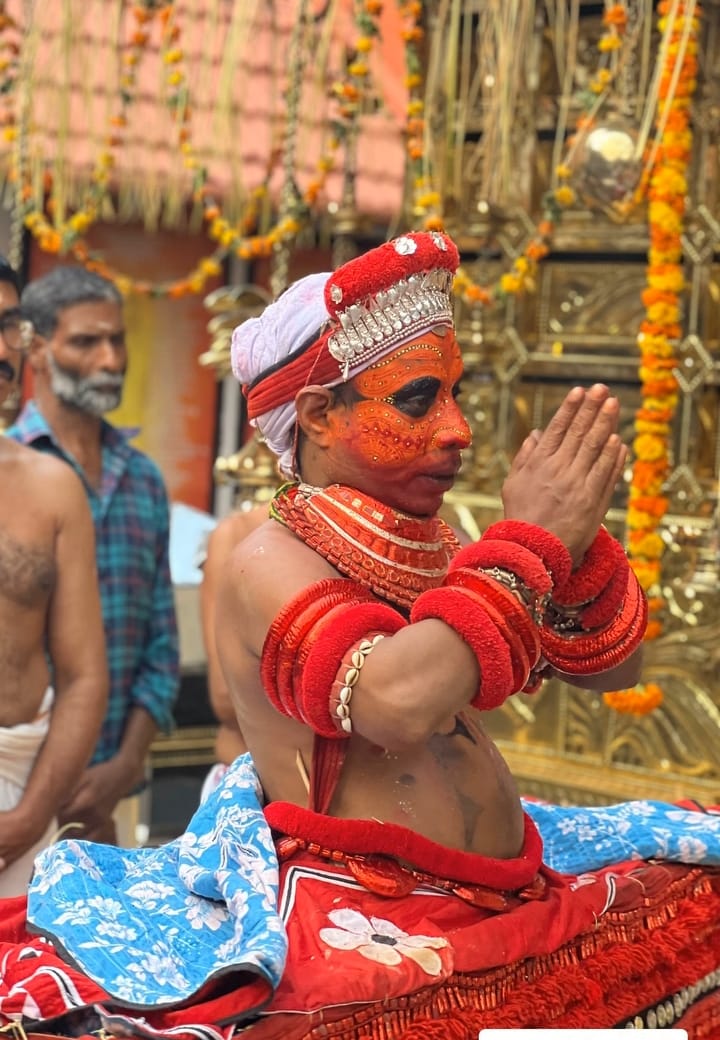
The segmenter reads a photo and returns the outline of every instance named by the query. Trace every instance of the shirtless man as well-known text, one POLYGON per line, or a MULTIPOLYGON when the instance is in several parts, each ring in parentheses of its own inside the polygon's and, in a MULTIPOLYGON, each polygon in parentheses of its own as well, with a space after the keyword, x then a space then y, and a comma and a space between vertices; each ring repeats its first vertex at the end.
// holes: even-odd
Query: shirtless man
MULTIPOLYGON (((0 501, 0 669, 2 679, 0 703, 0 896, 22 895, 26 889, 36 852, 48 844, 57 830, 56 813, 90 759, 105 710, 108 686, 104 640, 96 575, 92 518, 79 480, 65 465, 0 436, 0 470, 3 492, 0 501)), ((0 261, 0 401, 4 400, 18 377, 27 333, 20 316, 16 275, 6 262, 0 261)))
POLYGON ((311 275, 293 286, 261 315, 235 330, 233 368, 246 390, 250 416, 279 458, 282 470, 301 482, 277 493, 271 518, 237 546, 221 586, 217 614, 217 646, 241 727, 268 802, 307 807, 323 817, 391 823, 451 850, 507 859, 520 856, 526 831, 518 793, 508 768, 482 727, 481 714, 515 691, 538 684, 552 669, 584 689, 603 690, 635 683, 646 607, 620 548, 600 527, 627 454, 616 432, 620 405, 604 386, 572 390, 547 428, 524 443, 502 491, 507 525, 490 531, 490 540, 465 548, 464 590, 444 575, 458 547, 436 516, 460 466, 471 432, 456 401, 463 363, 452 325, 450 289, 458 252, 446 236, 417 233, 380 247, 331 274, 311 275), (598 599, 593 632, 616 625, 594 643, 566 603, 573 604, 573 581, 584 584, 580 602, 598 599), (617 553, 621 592, 601 586, 595 551, 603 538, 602 554, 617 553))
POLYGON ((219 521, 208 538, 206 556, 202 568, 202 580, 200 594, 201 622, 207 662, 207 679, 209 702, 218 721, 215 745, 216 764, 210 774, 211 786, 215 786, 212 778, 220 779, 226 767, 247 750, 224 675, 218 659, 215 637, 215 612, 217 588, 232 552, 240 541, 267 519, 268 513, 267 506, 257 506, 250 510, 233 512, 219 521))

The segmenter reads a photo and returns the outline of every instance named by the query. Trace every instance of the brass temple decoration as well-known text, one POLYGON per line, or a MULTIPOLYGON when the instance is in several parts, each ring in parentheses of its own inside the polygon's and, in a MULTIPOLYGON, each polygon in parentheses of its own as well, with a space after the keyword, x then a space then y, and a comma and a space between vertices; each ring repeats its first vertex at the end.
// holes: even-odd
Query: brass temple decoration
MULTIPOLYGON (((644 683, 662 687, 665 701, 649 716, 622 715, 610 710, 600 697, 552 680, 535 695, 518 695, 487 717, 487 725, 526 793, 561 800, 596 804, 630 797, 695 798, 707 804, 720 802, 720 191, 718 184, 720 129, 720 5, 704 3, 702 14, 691 5, 664 5, 659 14, 649 2, 606 5, 604 15, 585 3, 451 1, 427 7, 422 20, 424 92, 410 73, 411 98, 417 96, 415 138, 422 142, 426 176, 409 180, 402 227, 438 217, 462 247, 464 279, 457 297, 456 321, 468 375, 463 401, 475 434, 459 482, 446 502, 445 518, 476 536, 501 513, 499 491, 514 452, 530 428, 543 425, 571 384, 607 381, 621 399, 621 435, 632 446, 647 393, 641 374, 637 335, 648 315, 649 220, 639 172, 650 169, 647 150, 634 154, 627 146, 641 137, 653 148, 652 123, 663 110, 649 101, 667 96, 669 83, 662 77, 664 17, 684 10, 692 25, 698 81, 692 99, 692 133, 679 260, 682 279, 669 287, 678 292, 679 335, 673 345, 676 412, 668 431, 668 466, 662 490, 667 506, 656 527, 664 549, 662 570, 651 592, 663 629, 645 646, 644 683), (571 191, 523 290, 473 295, 467 285, 496 286, 519 266, 547 213, 548 195, 564 185, 571 191), (562 166, 568 135, 580 127, 593 89, 606 106, 604 153, 591 157, 586 146, 570 169, 562 166), (508 18, 520 30, 517 46, 523 60, 503 62, 508 18), (608 200, 635 190, 635 199, 621 211, 608 200), (630 45, 638 60, 623 63, 615 53, 630 45), (631 43, 602 43, 621 32, 631 43)), ((244 486, 243 470, 262 472, 263 446, 252 440, 220 473, 244 486)), ((617 535, 625 538, 633 471, 630 466, 615 496, 608 522, 617 535)), ((418 164, 417 146, 408 159, 418 164)))

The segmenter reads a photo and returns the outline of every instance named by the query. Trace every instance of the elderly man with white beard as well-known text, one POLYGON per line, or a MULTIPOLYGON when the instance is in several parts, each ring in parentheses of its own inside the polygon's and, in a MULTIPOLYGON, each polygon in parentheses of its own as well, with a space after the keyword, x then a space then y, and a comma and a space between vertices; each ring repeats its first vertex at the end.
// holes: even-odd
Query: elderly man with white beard
MULTIPOLYGON (((107 673, 99 597, 96 578, 92 518, 79 479, 68 467, 49 456, 42 456, 0 435, 0 639, 0 897, 24 895, 36 855, 58 832, 57 818, 67 790, 75 785, 90 760, 107 702, 107 673)), ((0 256, 0 405, 17 384, 30 330, 20 311, 17 275, 12 267, 0 256)))
POLYGON ((78 836, 111 844, 118 840, 116 824, 124 800, 142 788, 149 748, 158 731, 169 731, 179 684, 179 662, 176 619, 169 564, 169 509, 165 485, 156 464, 129 443, 125 434, 102 418, 120 404, 128 359, 122 297, 113 283, 79 266, 61 266, 29 284, 21 295, 22 314, 35 330, 28 355, 34 378, 34 395, 7 434, 16 440, 65 461, 82 481, 94 520, 98 573, 110 678, 108 707, 92 760, 77 786, 68 792, 59 822, 80 824, 78 836))

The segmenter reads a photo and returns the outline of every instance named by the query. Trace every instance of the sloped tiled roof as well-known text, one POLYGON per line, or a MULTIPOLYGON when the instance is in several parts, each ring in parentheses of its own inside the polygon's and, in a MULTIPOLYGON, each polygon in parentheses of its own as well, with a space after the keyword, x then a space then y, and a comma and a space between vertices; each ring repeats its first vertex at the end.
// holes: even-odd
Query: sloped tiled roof
MULTIPOLYGON (((188 85, 192 110, 191 141, 195 153, 209 171, 210 183, 236 211, 247 192, 265 181, 270 156, 282 148, 287 108, 285 92, 292 60, 293 29, 304 0, 175 0, 175 17, 183 58, 179 64, 188 85)), ((70 197, 91 170, 107 136, 110 118, 118 112, 123 49, 137 26, 128 0, 39 0, 30 6, 25 0, 8 0, 6 10, 26 29, 22 47, 18 102, 28 99, 26 149, 30 164, 37 172, 45 162, 64 183, 70 197), (23 22, 29 6, 33 9, 29 26, 23 22)), ((160 214, 172 226, 183 209, 191 181, 179 149, 177 129, 167 105, 166 69, 160 53, 160 27, 156 18, 139 64, 136 90, 117 152, 114 175, 121 213, 130 220, 141 212, 150 223, 160 214)), ((396 4, 385 4, 382 41, 372 54, 373 81, 383 102, 376 113, 363 118, 357 173, 358 210, 385 219, 398 212, 402 191, 404 151, 401 129, 405 102, 403 57, 396 4)), ((294 166, 300 190, 313 179, 332 102, 328 98, 328 85, 339 74, 345 50, 358 35, 353 20, 353 0, 314 0, 315 36, 303 44, 303 82, 294 166)), ((327 199, 340 201, 341 177, 333 172, 327 184, 327 199)), ((283 178, 278 168, 270 181, 277 191, 283 178)), ((3 143, 5 163, 10 145, 3 143)))

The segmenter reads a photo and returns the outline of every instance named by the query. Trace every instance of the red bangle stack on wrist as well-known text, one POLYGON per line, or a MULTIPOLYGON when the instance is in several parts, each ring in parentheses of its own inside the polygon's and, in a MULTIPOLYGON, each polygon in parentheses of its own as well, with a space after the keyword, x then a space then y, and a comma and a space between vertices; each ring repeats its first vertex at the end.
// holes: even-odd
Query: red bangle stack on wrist
POLYGON ((622 663, 638 646, 643 637, 647 621, 647 604, 645 596, 629 564, 623 546, 602 527, 586 554, 582 564, 562 585, 556 587, 547 609, 541 636, 544 657, 556 668, 568 674, 581 675, 595 674, 622 663))
POLYGON ((572 569, 572 559, 569 552, 560 539, 545 529, 525 521, 513 520, 504 520, 491 525, 484 533, 480 541, 493 540, 507 541, 526 548, 541 560, 552 580, 553 586, 562 585, 570 576, 572 569))
POLYGON ((523 689, 533 692, 540 684, 546 664, 541 658, 540 624, 553 587, 551 570, 565 578, 570 574, 571 560, 566 548, 553 534, 533 525, 517 521, 504 521, 492 526, 480 541, 459 551, 451 563, 443 587, 419 596, 411 613, 411 622, 432 616, 444 621, 459 634, 475 653, 481 672, 480 686, 472 702, 477 708, 488 709, 497 707, 511 694, 523 689))

